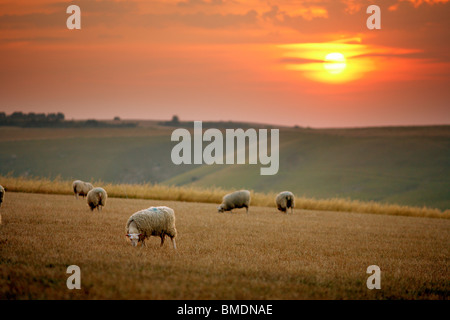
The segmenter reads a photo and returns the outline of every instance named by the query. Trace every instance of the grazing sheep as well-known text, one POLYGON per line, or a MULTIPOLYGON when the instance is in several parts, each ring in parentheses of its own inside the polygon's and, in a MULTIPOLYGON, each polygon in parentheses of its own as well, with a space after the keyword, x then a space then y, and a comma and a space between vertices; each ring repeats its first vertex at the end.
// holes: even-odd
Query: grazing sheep
POLYGON ((220 213, 226 211, 230 211, 235 208, 241 208, 245 207, 246 209, 246 213, 248 213, 248 209, 250 204, 250 191, 246 190, 241 190, 226 195, 224 196, 221 204, 218 208, 218 212, 220 213))
POLYGON ((288 191, 283 191, 285 192, 280 192, 276 197, 275 201, 278 209, 279 210, 286 213, 288 208, 291 208, 291 214, 293 214, 293 209, 295 205, 295 200, 294 195, 292 192, 288 191))
POLYGON ((3 200, 5 192, 5 190, 0 184, 0 207, 1 207, 3 200))
POLYGON ((159 236, 161 239, 161 246, 163 246, 164 240, 166 235, 170 237, 172 241, 174 249, 176 249, 176 244, 175 239, 177 232, 175 225, 175 214, 173 209, 165 206, 160 206, 158 207, 151 207, 147 209, 139 211, 130 216, 126 225, 126 236, 130 239, 132 246, 137 246, 138 242, 142 242, 143 247, 145 244, 145 239, 151 236, 159 236))
POLYGON ((72 185, 76 198, 78 199, 78 195, 80 195, 84 198, 88 193, 89 191, 93 189, 93 185, 91 183, 80 181, 82 180, 75 180, 72 185))
MULTIPOLYGON (((0 207, 1 207, 3 200, 5 192, 5 190, 0 184, 0 207)), ((1 216, 1 212, 0 215, 0 226, 2 223, 1 216)))
POLYGON ((103 188, 97 187, 89 191, 87 195, 87 202, 92 212, 96 207, 100 212, 103 206, 105 206, 107 198, 107 194, 105 190, 103 188))

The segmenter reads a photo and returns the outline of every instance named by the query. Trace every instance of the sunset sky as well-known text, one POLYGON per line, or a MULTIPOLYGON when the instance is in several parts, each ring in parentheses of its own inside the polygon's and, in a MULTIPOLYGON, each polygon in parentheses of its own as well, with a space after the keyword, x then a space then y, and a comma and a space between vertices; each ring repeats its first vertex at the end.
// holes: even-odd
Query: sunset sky
POLYGON ((357 127, 366 126, 450 124, 450 4, 448 0, 309 0, 305 1, 277 0, 143 0, 112 1, 0 0, 0 110, 8 114, 15 111, 32 112, 64 112, 67 119, 112 119, 115 115, 125 119, 169 119, 176 114, 183 120, 228 120, 317 127, 357 127), (370 30, 366 27, 367 7, 376 3, 381 9, 381 30, 370 30), (66 9, 71 3, 81 7, 81 30, 68 30, 66 9))

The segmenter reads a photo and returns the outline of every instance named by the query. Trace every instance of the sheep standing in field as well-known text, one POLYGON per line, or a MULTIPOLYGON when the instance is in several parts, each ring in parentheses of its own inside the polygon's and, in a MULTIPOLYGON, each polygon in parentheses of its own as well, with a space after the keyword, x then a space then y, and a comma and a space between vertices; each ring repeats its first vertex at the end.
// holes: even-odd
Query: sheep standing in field
POLYGON ((0 207, 1 207, 3 200, 5 192, 5 190, 0 184, 0 207))
POLYGON ((246 209, 246 213, 248 213, 248 211, 250 203, 250 191, 246 190, 239 190, 241 191, 236 191, 232 193, 228 194, 224 196, 221 204, 219 205, 218 210, 219 213, 226 211, 230 211, 235 208, 241 208, 245 207, 246 209))
POLYGON ((78 199, 78 195, 80 195, 84 198, 88 193, 89 191, 93 189, 93 185, 91 183, 80 181, 82 180, 75 180, 72 185, 76 198, 78 199))
MULTIPOLYGON (((1 207, 3 200, 5 192, 5 190, 0 184, 0 207, 1 207)), ((0 225, 2 224, 1 215, 1 211, 0 214, 0 225)))
POLYGON ((107 194, 105 190, 103 188, 97 187, 89 191, 87 195, 87 202, 92 212, 96 207, 100 212, 103 206, 105 206, 107 198, 107 194))
POLYGON ((175 214, 173 209, 165 206, 161 206, 157 207, 151 207, 147 209, 139 211, 130 216, 126 224, 126 236, 130 239, 132 246, 137 246, 138 242, 141 242, 143 247, 145 244, 145 240, 151 236, 159 236, 161 239, 161 246, 163 246, 164 240, 166 235, 171 238, 174 249, 176 249, 176 244, 175 239, 177 232, 175 225, 175 214))
POLYGON ((291 208, 291 214, 293 214, 293 209, 295 205, 295 200, 294 195, 292 192, 288 191, 283 191, 285 192, 280 192, 276 197, 275 201, 278 209, 279 210, 285 213, 287 212, 287 209, 291 208))

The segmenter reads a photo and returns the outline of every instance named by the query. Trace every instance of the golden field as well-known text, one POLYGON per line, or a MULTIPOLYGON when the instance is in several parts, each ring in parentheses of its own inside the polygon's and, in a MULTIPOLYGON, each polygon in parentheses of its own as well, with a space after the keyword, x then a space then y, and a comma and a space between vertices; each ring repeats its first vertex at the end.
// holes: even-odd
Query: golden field
POLYGON ((76 200, 73 195, 66 195, 8 192, 1 210, 2 220, 0 227, 0 299, 448 299, 450 287, 449 260, 450 236, 450 221, 446 219, 295 209, 293 215, 280 214, 274 207, 251 206, 248 216, 242 208, 232 213, 218 214, 216 208, 217 204, 180 201, 109 198, 102 212, 90 211, 84 199, 76 200), (152 238, 143 249, 130 247, 125 238, 125 224, 129 216, 136 211, 154 205, 166 205, 175 209, 178 234, 177 241, 178 251, 173 250, 170 240, 160 249, 159 238, 152 238), (366 285, 368 265, 378 265, 381 269, 381 290, 368 290, 366 285), (68 265, 78 265, 81 269, 81 290, 69 290, 66 286, 68 265))
MULTIPOLYGON (((220 204, 224 195, 235 190, 228 190, 216 187, 204 188, 189 186, 171 186, 160 184, 121 184, 105 183, 101 181, 94 181, 92 185, 103 187, 111 197, 134 199, 147 199, 210 203, 220 204)), ((303 197, 296 197, 295 204, 296 208, 310 210, 368 213, 409 216, 450 219, 450 210, 442 210, 435 208, 409 206, 393 204, 385 204, 373 201, 363 201, 339 198, 323 199, 318 199, 303 197)), ((64 180, 60 178, 53 179, 43 178, 14 177, 10 175, 0 176, 0 181, 7 191, 18 192, 68 195, 73 193, 72 181, 64 180)), ((275 201, 276 193, 264 193, 251 191, 251 206, 275 207, 275 201)))

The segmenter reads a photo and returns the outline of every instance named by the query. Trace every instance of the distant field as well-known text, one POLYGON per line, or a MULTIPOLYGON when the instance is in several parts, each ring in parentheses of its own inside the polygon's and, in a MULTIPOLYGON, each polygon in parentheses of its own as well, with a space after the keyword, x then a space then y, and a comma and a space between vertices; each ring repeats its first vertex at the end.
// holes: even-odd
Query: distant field
MULTIPOLYGON (((233 191, 214 187, 204 188, 189 186, 169 186, 161 184, 113 184, 100 181, 93 181, 93 186, 102 187, 107 191, 109 197, 139 199, 166 200, 211 203, 220 204, 224 195, 233 191)), ((372 201, 368 202, 336 198, 324 199, 318 199, 302 197, 295 197, 295 208, 299 209, 346 212, 383 214, 450 219, 450 210, 442 210, 434 208, 405 206, 392 204, 383 204, 372 201)), ((18 192, 52 194, 59 194, 64 195, 73 194, 72 181, 59 178, 54 179, 17 177, 0 175, 0 180, 7 193, 18 192)), ((278 193, 264 193, 251 191, 251 206, 275 207, 275 198, 278 193)))
POLYGON ((171 162, 170 155, 174 143, 170 141, 170 134, 174 128, 158 126, 150 121, 144 126, 135 128, 81 129, 40 129, 0 128, 0 175, 11 173, 15 176, 77 179, 131 184, 138 183, 158 183, 168 185, 195 187, 206 189, 213 188, 231 189, 244 188, 266 193, 290 190, 300 197, 321 199, 338 198, 434 208, 450 210, 450 126, 420 127, 341 129, 308 129, 280 128, 280 170, 276 176, 259 176, 259 165, 188 165, 176 166, 171 162))
POLYGON ((91 212, 84 200, 76 200, 73 196, 18 193, 10 192, 0 210, 3 222, 0 226, 0 299, 448 299, 450 290, 449 256, 450 240, 450 220, 305 210, 296 210, 293 215, 284 215, 269 207, 251 207, 248 216, 243 209, 230 214, 217 214, 215 204, 110 198, 102 212, 91 212), (167 205, 175 209, 179 235, 177 240, 178 250, 174 252, 169 240, 161 249, 157 238, 150 239, 146 248, 133 248, 124 240, 125 224, 129 216, 136 211, 154 205, 167 205), (381 269, 381 290, 368 290, 366 285, 368 265, 378 265, 381 269), (70 265, 78 265, 81 269, 81 290, 68 290, 66 268, 70 265))

